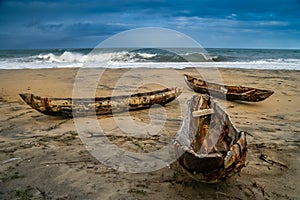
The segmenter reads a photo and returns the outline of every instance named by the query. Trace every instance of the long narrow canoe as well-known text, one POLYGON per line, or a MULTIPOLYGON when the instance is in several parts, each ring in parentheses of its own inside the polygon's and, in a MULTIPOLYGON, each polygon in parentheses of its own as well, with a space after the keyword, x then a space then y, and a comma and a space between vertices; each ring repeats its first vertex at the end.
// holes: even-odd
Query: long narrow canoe
POLYGON ((196 78, 189 75, 185 74, 185 80, 188 86, 196 92, 203 94, 209 94, 214 97, 230 100, 236 100, 252 102, 256 102, 263 101, 274 93, 273 91, 248 87, 240 86, 236 86, 222 85, 220 84, 207 82, 203 80, 199 79, 196 78))
POLYGON ((204 95, 196 95, 192 97, 188 104, 188 110, 187 115, 183 122, 181 127, 177 134, 175 141, 175 151, 177 154, 179 164, 187 174, 198 181, 211 183, 218 182, 240 171, 245 166, 246 154, 247 150, 246 133, 237 129, 232 123, 228 115, 220 106, 215 103, 211 97, 206 94, 204 95))
POLYGON ((157 104, 164 105, 172 101, 178 97, 181 93, 183 89, 175 87, 176 88, 169 88, 148 92, 129 95, 110 97, 82 98, 52 98, 36 96, 32 94, 28 93, 20 94, 21 98, 29 105, 33 108, 42 113, 48 115, 68 117, 82 116, 91 115, 102 115, 136 110, 150 108, 152 105, 157 104))

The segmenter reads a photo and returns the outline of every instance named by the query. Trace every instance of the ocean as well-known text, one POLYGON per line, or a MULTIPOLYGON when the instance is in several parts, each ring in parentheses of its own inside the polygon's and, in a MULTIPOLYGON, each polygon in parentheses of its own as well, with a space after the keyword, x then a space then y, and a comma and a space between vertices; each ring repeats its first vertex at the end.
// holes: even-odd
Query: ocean
POLYGON ((285 50, 275 49, 232 49, 216 48, 200 49, 187 48, 175 49, 157 49, 153 48, 135 49, 99 49, 95 50, 86 48, 87 49, 57 49, 35 50, 0 50, 0 69, 27 69, 50 68, 68 68, 83 67, 118 68, 144 67, 157 68, 174 68, 181 69, 189 67, 207 67, 230 68, 268 69, 300 70, 300 50, 284 49, 285 50))

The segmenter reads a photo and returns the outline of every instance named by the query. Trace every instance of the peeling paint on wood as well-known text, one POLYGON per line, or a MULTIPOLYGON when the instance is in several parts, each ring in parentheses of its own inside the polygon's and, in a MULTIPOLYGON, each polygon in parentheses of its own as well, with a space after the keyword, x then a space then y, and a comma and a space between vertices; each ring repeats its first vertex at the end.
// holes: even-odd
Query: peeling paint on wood
POLYGON ((151 91, 153 92, 138 93, 131 95, 127 95, 111 97, 82 98, 73 99, 71 98, 53 98, 43 97, 37 96, 33 94, 27 93, 20 94, 21 98, 30 106, 38 111, 47 115, 59 116, 68 117, 83 116, 96 114, 97 115, 102 115, 123 112, 136 110, 149 108, 153 105, 157 104, 164 105, 172 101, 178 97, 182 92, 182 88, 168 88, 161 90, 151 91))

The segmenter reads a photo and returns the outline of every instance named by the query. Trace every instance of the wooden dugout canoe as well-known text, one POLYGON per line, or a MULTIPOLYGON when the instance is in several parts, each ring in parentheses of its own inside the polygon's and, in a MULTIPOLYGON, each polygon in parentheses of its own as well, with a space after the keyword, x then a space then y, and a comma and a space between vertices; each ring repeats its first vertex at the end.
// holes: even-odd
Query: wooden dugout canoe
POLYGON ((68 117, 78 116, 95 115, 101 115, 124 112, 129 111, 149 108, 153 105, 157 104, 164 105, 172 101, 178 97, 181 93, 183 89, 175 87, 176 88, 168 88, 149 92, 141 93, 136 93, 131 95, 127 95, 111 97, 82 98, 73 99, 71 98, 52 98, 36 96, 32 94, 28 93, 20 94, 21 98, 29 105, 33 108, 42 113, 48 115, 68 117))
POLYGON ((214 97, 221 98, 225 98, 228 100, 236 100, 252 102, 256 102, 263 101, 274 93, 273 91, 248 87, 240 86, 236 86, 222 85, 220 84, 207 82, 200 79, 198 79, 189 75, 185 74, 185 81, 189 87, 195 91, 196 92, 204 94, 209 94, 214 97))
POLYGON ((185 118, 181 127, 177 134, 175 141, 175 151, 178 157, 178 162, 185 172, 193 178, 199 181, 212 183, 214 182, 218 182, 240 171, 245 166, 246 154, 247 150, 246 133, 238 130, 232 123, 227 113, 207 95, 197 95, 192 97, 188 104, 188 108, 187 117, 185 118))

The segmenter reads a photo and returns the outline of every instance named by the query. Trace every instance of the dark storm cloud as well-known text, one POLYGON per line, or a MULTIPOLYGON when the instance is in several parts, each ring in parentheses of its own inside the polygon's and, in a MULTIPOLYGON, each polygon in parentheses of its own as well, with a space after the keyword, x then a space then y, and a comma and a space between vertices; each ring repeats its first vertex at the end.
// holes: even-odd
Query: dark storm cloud
POLYGON ((300 30, 300 0, 253 0, 249 1, 243 0, 181 0, 177 1, 171 0, 129 0, 91 1, 92 2, 77 0, 48 1, 26 0, 22 1, 16 0, 8 0, 0 2, 0 48, 43 48, 68 47, 93 47, 106 38, 121 31, 139 27, 152 26, 170 28, 183 32, 194 38, 205 46, 220 47, 251 47, 300 48, 299 34, 300 30))

